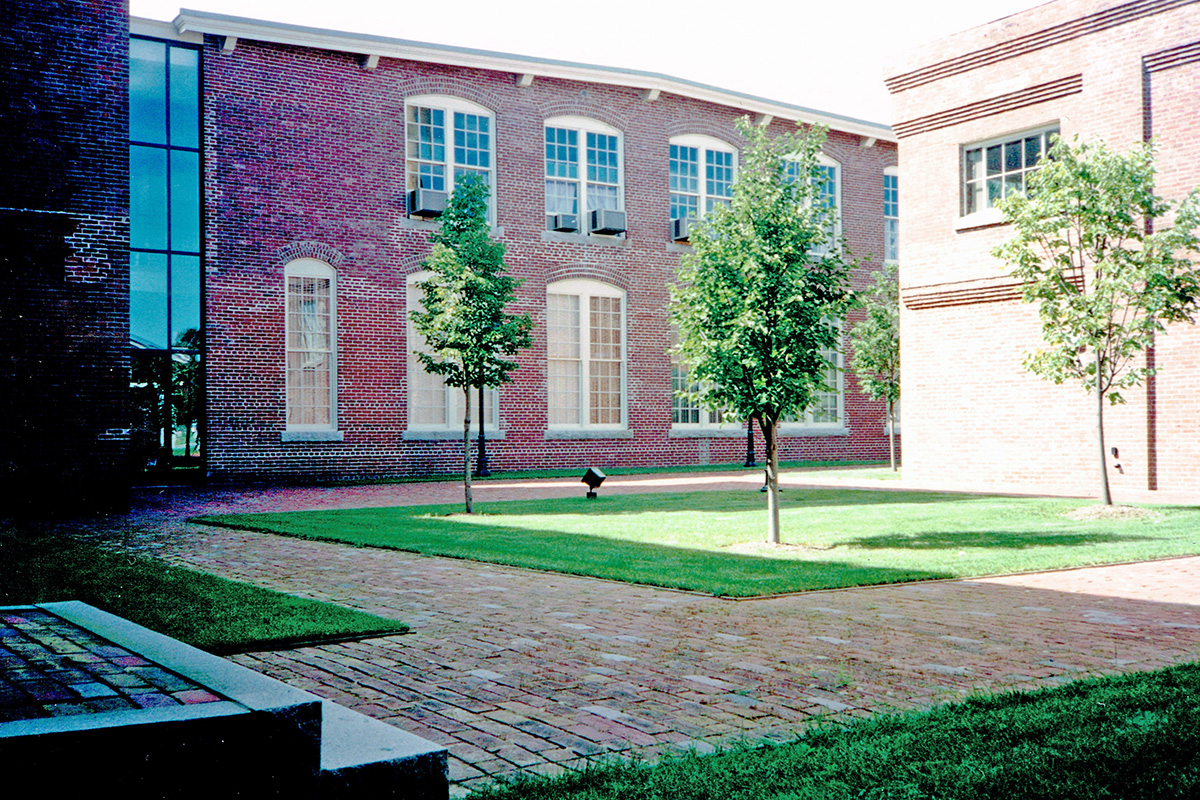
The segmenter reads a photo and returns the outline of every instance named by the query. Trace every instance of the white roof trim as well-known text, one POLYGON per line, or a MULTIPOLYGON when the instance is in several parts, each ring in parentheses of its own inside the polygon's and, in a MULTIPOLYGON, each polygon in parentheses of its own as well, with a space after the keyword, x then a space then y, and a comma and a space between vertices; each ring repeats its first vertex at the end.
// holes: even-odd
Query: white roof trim
POLYGON ((892 142, 898 141, 889 126, 766 99, 661 74, 412 41, 366 34, 349 33, 183 9, 172 24, 180 34, 207 34, 390 58, 394 58, 585 82, 632 87, 637 89, 672 93, 738 109, 750 113, 827 126, 831 129, 892 142))
POLYGON ((198 32, 186 33, 180 33, 172 23, 163 21, 132 17, 130 17, 130 35, 143 36, 197 44, 203 44, 203 34, 198 32))

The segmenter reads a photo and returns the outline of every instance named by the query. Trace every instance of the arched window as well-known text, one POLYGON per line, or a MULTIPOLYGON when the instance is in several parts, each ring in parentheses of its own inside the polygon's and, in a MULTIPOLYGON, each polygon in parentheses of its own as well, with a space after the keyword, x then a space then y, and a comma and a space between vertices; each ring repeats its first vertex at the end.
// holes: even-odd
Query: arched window
POLYGON ((548 284, 547 291, 547 382, 548 423, 551 428, 596 428, 619 429, 626 427, 625 368, 625 293, 617 287, 591 280, 565 280, 548 284))
POLYGON ((709 136, 690 134, 669 139, 669 159, 671 220, 705 216, 717 205, 728 205, 732 199, 737 166, 737 151, 732 145, 709 136))
POLYGON ((578 230, 589 231, 587 220, 590 212, 600 210, 623 211, 623 138, 620 130, 593 119, 573 115, 545 119, 545 205, 548 227, 555 228, 555 218, 577 217, 578 230))
MULTIPOLYGON (((841 197, 841 170, 839 162, 819 152, 815 173, 812 177, 816 190, 816 201, 822 212, 826 228, 826 244, 811 251, 821 256, 836 246, 842 232, 841 197)), ((794 181, 800 178, 800 162, 788 160, 786 164, 786 176, 794 181)))
POLYGON ((898 169, 894 167, 889 167, 885 169, 883 178, 884 184, 883 212, 885 227, 884 260, 890 262, 897 262, 899 249, 898 243, 899 225, 898 209, 899 205, 898 178, 898 169))
MULTIPOLYGON (((406 169, 408 190, 425 189, 451 194, 458 178, 469 174, 478 175, 494 194, 494 121, 492 113, 482 106, 457 97, 437 95, 416 95, 406 98, 406 169)), ((495 199, 489 195, 489 219, 495 221, 495 199)))
MULTIPOLYGON (((461 434, 463 422, 463 392, 461 388, 447 386, 440 375, 428 373, 414 353, 418 351, 429 352, 424 339, 412 324, 411 312, 423 310, 420 283, 430 278, 432 273, 424 271, 409 275, 406 282, 407 313, 408 413, 408 430, 412 432, 427 432, 452 431, 461 434)), ((485 389, 483 416, 485 429, 496 430, 498 417, 498 391, 494 388, 485 389)), ((479 420, 478 389, 471 391, 472 427, 476 428, 479 420)))
POLYGON ((309 432, 334 431, 337 427, 336 383, 336 272, 329 264, 313 258, 299 258, 285 265, 286 317, 286 426, 288 431, 309 432))

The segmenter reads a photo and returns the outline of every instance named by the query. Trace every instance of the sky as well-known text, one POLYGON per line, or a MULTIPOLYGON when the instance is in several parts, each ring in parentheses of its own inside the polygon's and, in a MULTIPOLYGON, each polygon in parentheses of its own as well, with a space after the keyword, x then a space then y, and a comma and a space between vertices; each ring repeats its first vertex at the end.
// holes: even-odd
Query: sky
MULTIPOLYGON (((698 3, 669 3, 662 0, 609 0, 594 2, 552 3, 545 0, 386 0, 339 0, 321 3, 292 0, 186 0, 186 8, 271 21, 659 73, 826 112, 887 124, 893 123, 891 100, 882 83, 886 68, 916 46, 1038 5, 1040 0, 836 0, 757 0, 745 6, 714 2, 704 11, 698 3)), ((131 15, 171 21, 181 8, 177 1, 130 0, 131 15)))

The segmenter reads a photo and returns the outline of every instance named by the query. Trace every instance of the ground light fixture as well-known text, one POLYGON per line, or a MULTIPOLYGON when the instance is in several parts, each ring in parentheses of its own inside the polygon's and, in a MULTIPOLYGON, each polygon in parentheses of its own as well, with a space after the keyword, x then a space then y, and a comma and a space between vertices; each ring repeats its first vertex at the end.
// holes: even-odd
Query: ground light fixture
POLYGON ((595 499, 597 496, 596 490, 606 478, 605 474, 599 470, 593 467, 589 467, 582 477, 581 481, 587 485, 589 490, 586 495, 586 499, 595 499))

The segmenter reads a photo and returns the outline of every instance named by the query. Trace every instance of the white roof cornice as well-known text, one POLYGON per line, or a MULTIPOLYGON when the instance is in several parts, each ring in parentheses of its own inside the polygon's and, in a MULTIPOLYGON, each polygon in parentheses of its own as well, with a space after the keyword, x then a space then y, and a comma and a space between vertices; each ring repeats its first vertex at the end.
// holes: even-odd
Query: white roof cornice
POLYGON ((826 125, 831 129, 891 142, 897 141, 889 126, 766 99, 661 74, 412 41, 367 34, 349 33, 183 9, 172 23, 179 34, 206 34, 352 53, 514 73, 518 76, 535 76, 631 87, 652 93, 667 92, 763 115, 813 124, 826 125))

